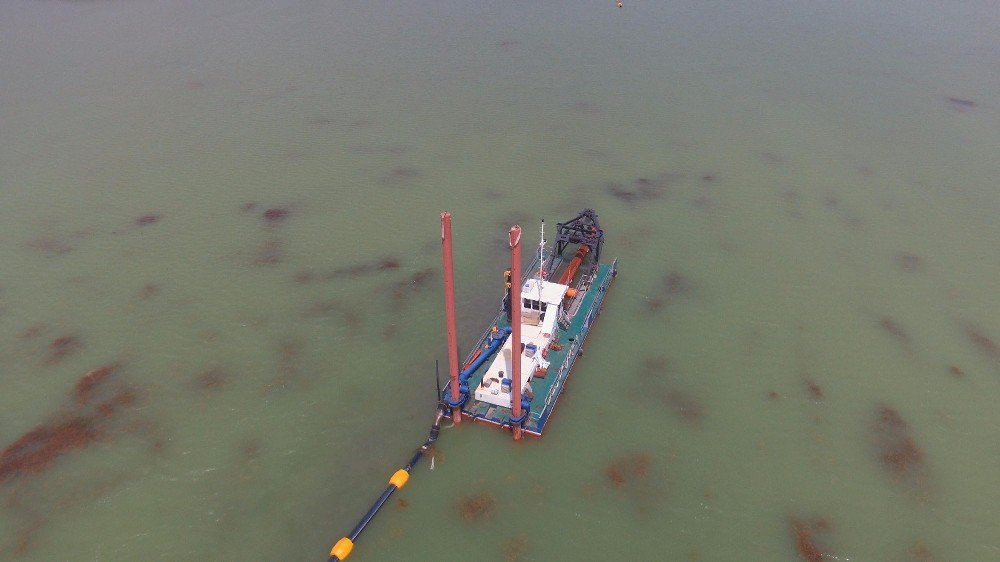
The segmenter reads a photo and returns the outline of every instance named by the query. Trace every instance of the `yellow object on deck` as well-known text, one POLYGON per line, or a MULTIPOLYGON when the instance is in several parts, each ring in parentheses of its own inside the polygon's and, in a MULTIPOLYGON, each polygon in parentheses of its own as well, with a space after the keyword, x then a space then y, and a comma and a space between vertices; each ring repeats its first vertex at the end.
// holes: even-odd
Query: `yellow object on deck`
POLYGON ((389 480, 389 484, 395 485, 397 489, 403 488, 407 482, 409 478, 409 472, 403 469, 400 469, 395 472, 389 480))
POLYGON ((353 548, 353 541, 345 536, 337 542, 330 551, 330 556, 335 557, 341 561, 345 560, 350 554, 353 548))

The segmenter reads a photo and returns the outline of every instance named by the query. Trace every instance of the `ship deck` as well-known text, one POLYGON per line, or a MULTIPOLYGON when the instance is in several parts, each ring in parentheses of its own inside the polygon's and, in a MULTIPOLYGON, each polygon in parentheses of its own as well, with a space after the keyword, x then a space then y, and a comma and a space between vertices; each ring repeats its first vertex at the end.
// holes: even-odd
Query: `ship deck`
MULTIPOLYGON (((600 264, 592 278, 582 280, 590 286, 568 311, 568 323, 557 322, 554 335, 561 346, 561 350, 549 349, 547 360, 551 363, 545 377, 532 377, 531 382, 533 393, 530 414, 524 425, 524 432, 534 436, 540 436, 562 393, 586 337, 601 308, 607 289, 617 272, 617 260, 609 264, 600 264)), ((471 396, 462 410, 464 416, 470 417, 478 421, 504 427, 510 427, 511 409, 477 400, 471 396)), ((485 340, 494 325, 501 329, 509 325, 502 312, 487 327, 486 331, 463 363, 468 365, 476 350, 482 348, 485 340)), ((477 388, 491 363, 487 361, 469 377, 469 388, 477 388)), ((549 268, 554 272, 560 265, 558 258, 549 268)), ((442 393, 448 394, 447 387, 442 393)))

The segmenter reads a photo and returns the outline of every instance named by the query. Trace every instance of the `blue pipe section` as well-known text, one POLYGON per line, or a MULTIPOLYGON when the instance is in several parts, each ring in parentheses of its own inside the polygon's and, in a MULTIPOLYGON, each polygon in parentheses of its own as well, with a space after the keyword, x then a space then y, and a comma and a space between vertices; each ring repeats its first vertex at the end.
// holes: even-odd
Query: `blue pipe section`
POLYGON ((487 347, 468 367, 459 373, 460 393, 463 397, 469 395, 469 388, 468 381, 471 376, 480 366, 497 352, 502 346, 512 331, 511 327, 507 326, 499 330, 493 335, 490 336, 489 342, 487 347))

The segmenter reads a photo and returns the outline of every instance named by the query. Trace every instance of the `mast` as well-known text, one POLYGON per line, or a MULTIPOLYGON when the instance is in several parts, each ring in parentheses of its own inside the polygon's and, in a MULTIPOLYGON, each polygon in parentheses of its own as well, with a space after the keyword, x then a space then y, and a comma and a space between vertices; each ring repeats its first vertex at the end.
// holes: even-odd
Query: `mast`
POLYGON ((539 261, 538 278, 539 294, 539 298, 541 298, 541 293, 542 283, 544 280, 544 256, 545 234, 544 232, 545 222, 543 218, 541 221, 540 240, 538 253, 539 261))
MULTIPOLYGON (((512 417, 517 418, 521 416, 521 315, 521 249, 520 245, 521 231, 520 226, 516 225, 509 230, 509 243, 511 250, 511 261, 512 281, 519 284, 512 296, 513 321, 511 323, 511 339, 512 345, 511 352, 512 398, 511 405, 512 417)), ((522 430, 520 424, 514 424, 513 433, 514 440, 520 440, 522 436, 522 430)))
MULTIPOLYGON (((459 404, 460 396, 460 388, 458 366, 457 328, 455 313, 454 279, 451 228, 451 214, 446 211, 441 213, 442 237, 442 252, 444 272, 445 305, 450 385, 450 404, 459 404)), ((456 424, 461 423, 461 405, 452 407, 452 418, 456 424)))

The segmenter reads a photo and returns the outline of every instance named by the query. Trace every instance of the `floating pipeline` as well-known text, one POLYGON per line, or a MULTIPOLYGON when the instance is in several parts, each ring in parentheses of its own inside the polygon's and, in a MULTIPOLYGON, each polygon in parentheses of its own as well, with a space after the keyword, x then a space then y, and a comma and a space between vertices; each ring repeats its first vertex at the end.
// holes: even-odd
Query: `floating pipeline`
POLYGON ((438 403, 434 421, 427 439, 415 452, 409 461, 403 468, 396 471, 390 478, 386 489, 362 518, 349 535, 342 538, 335 543, 330 552, 328 562, 339 562, 345 560, 350 554, 358 537, 387 501, 394 491, 403 487, 407 482, 411 472, 421 458, 426 455, 439 436, 441 420, 447 410, 447 406, 444 401, 438 403))
MULTIPOLYGON (((350 554, 358 537, 396 490, 402 488, 407 483, 412 469, 429 450, 439 436, 441 419, 454 407, 461 407, 469 397, 469 388, 468 381, 471 376, 482 364, 493 356, 502 346, 511 332, 510 326, 492 332, 484 341, 484 346, 475 358, 459 373, 460 393, 458 401, 453 403, 450 399, 439 401, 434 421, 427 439, 416 451, 410 460, 403 468, 398 470, 390 477, 387 487, 355 527, 350 534, 337 541, 330 551, 328 562, 337 562, 345 560, 350 554)), ((525 398, 522 403, 526 402, 529 407, 531 402, 525 398)))

